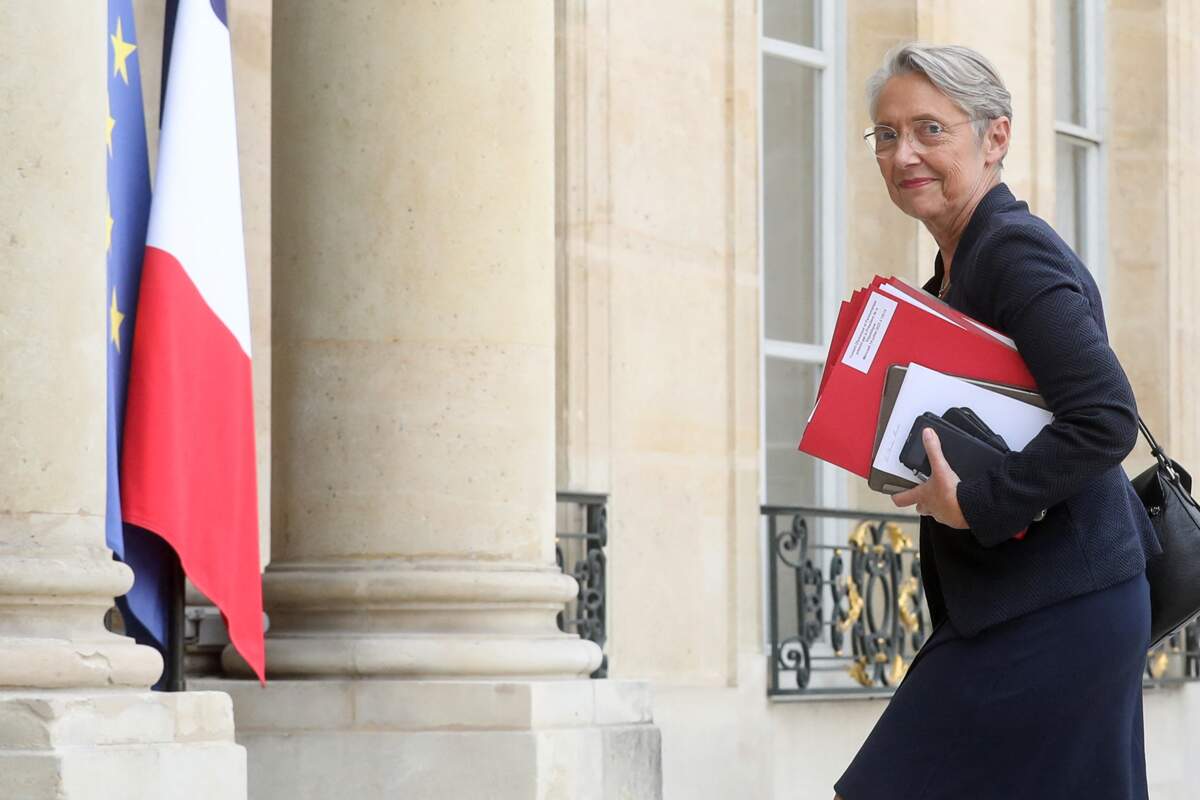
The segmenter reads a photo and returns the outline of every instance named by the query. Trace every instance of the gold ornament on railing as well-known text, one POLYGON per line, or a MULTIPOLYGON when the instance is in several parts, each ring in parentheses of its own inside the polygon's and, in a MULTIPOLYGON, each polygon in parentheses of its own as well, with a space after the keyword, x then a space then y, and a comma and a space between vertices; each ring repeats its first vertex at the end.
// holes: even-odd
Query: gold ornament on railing
POLYGON ((1166 652, 1161 650, 1151 654, 1149 658, 1149 673, 1152 678, 1156 680, 1162 678, 1166 673, 1169 662, 1169 658, 1166 652))
POLYGON ((897 654, 893 659, 887 674, 888 683, 892 686, 898 686, 905 676, 909 665, 901 655, 897 654))
POLYGON ((866 656, 857 656, 848 666, 848 673, 856 682, 865 687, 871 687, 873 682, 867 671, 867 666, 868 662, 866 656))
POLYGON ((847 590, 847 598, 848 604, 847 615, 845 619, 838 623, 842 631, 848 631, 857 621, 861 615, 864 605, 864 601, 860 593, 857 585, 852 576, 847 575, 845 579, 845 583, 847 590))
POLYGON ((869 522, 861 522, 848 537, 848 543, 861 552, 867 552, 867 547, 868 537, 871 526, 869 522))
POLYGON ((909 577, 901 585, 897 598, 897 605, 899 618, 903 627, 911 633, 917 632, 920 625, 919 612, 914 601, 919 585, 916 577, 909 577))
POLYGON ((894 553, 898 554, 902 553, 906 549, 910 550, 914 548, 914 544, 912 538, 903 531, 903 529, 896 523, 890 522, 885 524, 885 533, 889 540, 894 553))

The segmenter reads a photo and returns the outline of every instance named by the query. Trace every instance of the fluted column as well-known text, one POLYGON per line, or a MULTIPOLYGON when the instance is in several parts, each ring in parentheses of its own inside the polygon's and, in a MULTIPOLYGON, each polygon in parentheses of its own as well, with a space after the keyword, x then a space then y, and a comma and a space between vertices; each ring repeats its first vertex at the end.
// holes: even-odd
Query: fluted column
POLYGON ((103 612, 132 585, 132 573, 105 548, 105 336, 104 49, 104 4, 48 4, 34 11, 12 7, 0 13, 0 50, 10 54, 0 75, 0 129, 3 139, 0 204, 0 687, 149 687, 163 666, 157 652, 104 630, 103 612))
POLYGON ((276 677, 326 675, 569 677, 587 675, 600 663, 596 645, 558 632, 554 617, 577 588, 554 564, 554 5, 547 2, 500 3, 363 1, 348 5, 284 4, 275 6, 273 119, 274 381, 273 562, 264 579, 271 626, 267 644, 268 673, 276 677))

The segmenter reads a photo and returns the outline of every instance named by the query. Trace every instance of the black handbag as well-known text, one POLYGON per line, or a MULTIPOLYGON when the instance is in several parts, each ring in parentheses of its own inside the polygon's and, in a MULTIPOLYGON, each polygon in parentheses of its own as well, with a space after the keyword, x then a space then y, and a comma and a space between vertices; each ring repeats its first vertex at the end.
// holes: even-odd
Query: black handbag
POLYGON ((1146 575, 1150 586, 1151 606, 1151 646, 1155 645, 1200 614, 1200 506, 1191 495, 1192 478, 1188 472, 1166 454, 1139 416, 1139 428, 1149 444, 1157 463, 1132 480, 1133 487, 1145 507, 1164 553, 1148 561, 1146 575))

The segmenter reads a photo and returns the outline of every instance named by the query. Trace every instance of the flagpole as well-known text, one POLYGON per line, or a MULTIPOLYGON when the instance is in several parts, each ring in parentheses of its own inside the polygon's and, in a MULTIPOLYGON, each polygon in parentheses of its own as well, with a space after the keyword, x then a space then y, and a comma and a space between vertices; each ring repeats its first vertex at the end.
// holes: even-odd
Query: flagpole
POLYGON ((185 616, 186 612, 185 585, 185 578, 178 555, 172 551, 172 563, 169 567, 171 575, 171 585, 168 627, 168 645, 164 667, 165 675, 165 690, 171 692, 186 692, 185 661, 185 616))

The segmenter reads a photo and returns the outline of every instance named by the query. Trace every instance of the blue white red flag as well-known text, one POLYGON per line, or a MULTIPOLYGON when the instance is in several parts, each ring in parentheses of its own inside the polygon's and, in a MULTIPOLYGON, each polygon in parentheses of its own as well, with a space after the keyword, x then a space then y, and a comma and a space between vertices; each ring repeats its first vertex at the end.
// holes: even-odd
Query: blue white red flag
POLYGON ((166 77, 155 189, 150 213, 133 346, 121 467, 121 505, 125 521, 156 532, 173 546, 190 580, 224 614, 233 645, 260 677, 264 677, 263 624, 258 539, 257 490, 251 376, 250 321, 242 225, 230 39, 223 0, 180 0, 174 15, 166 77))

